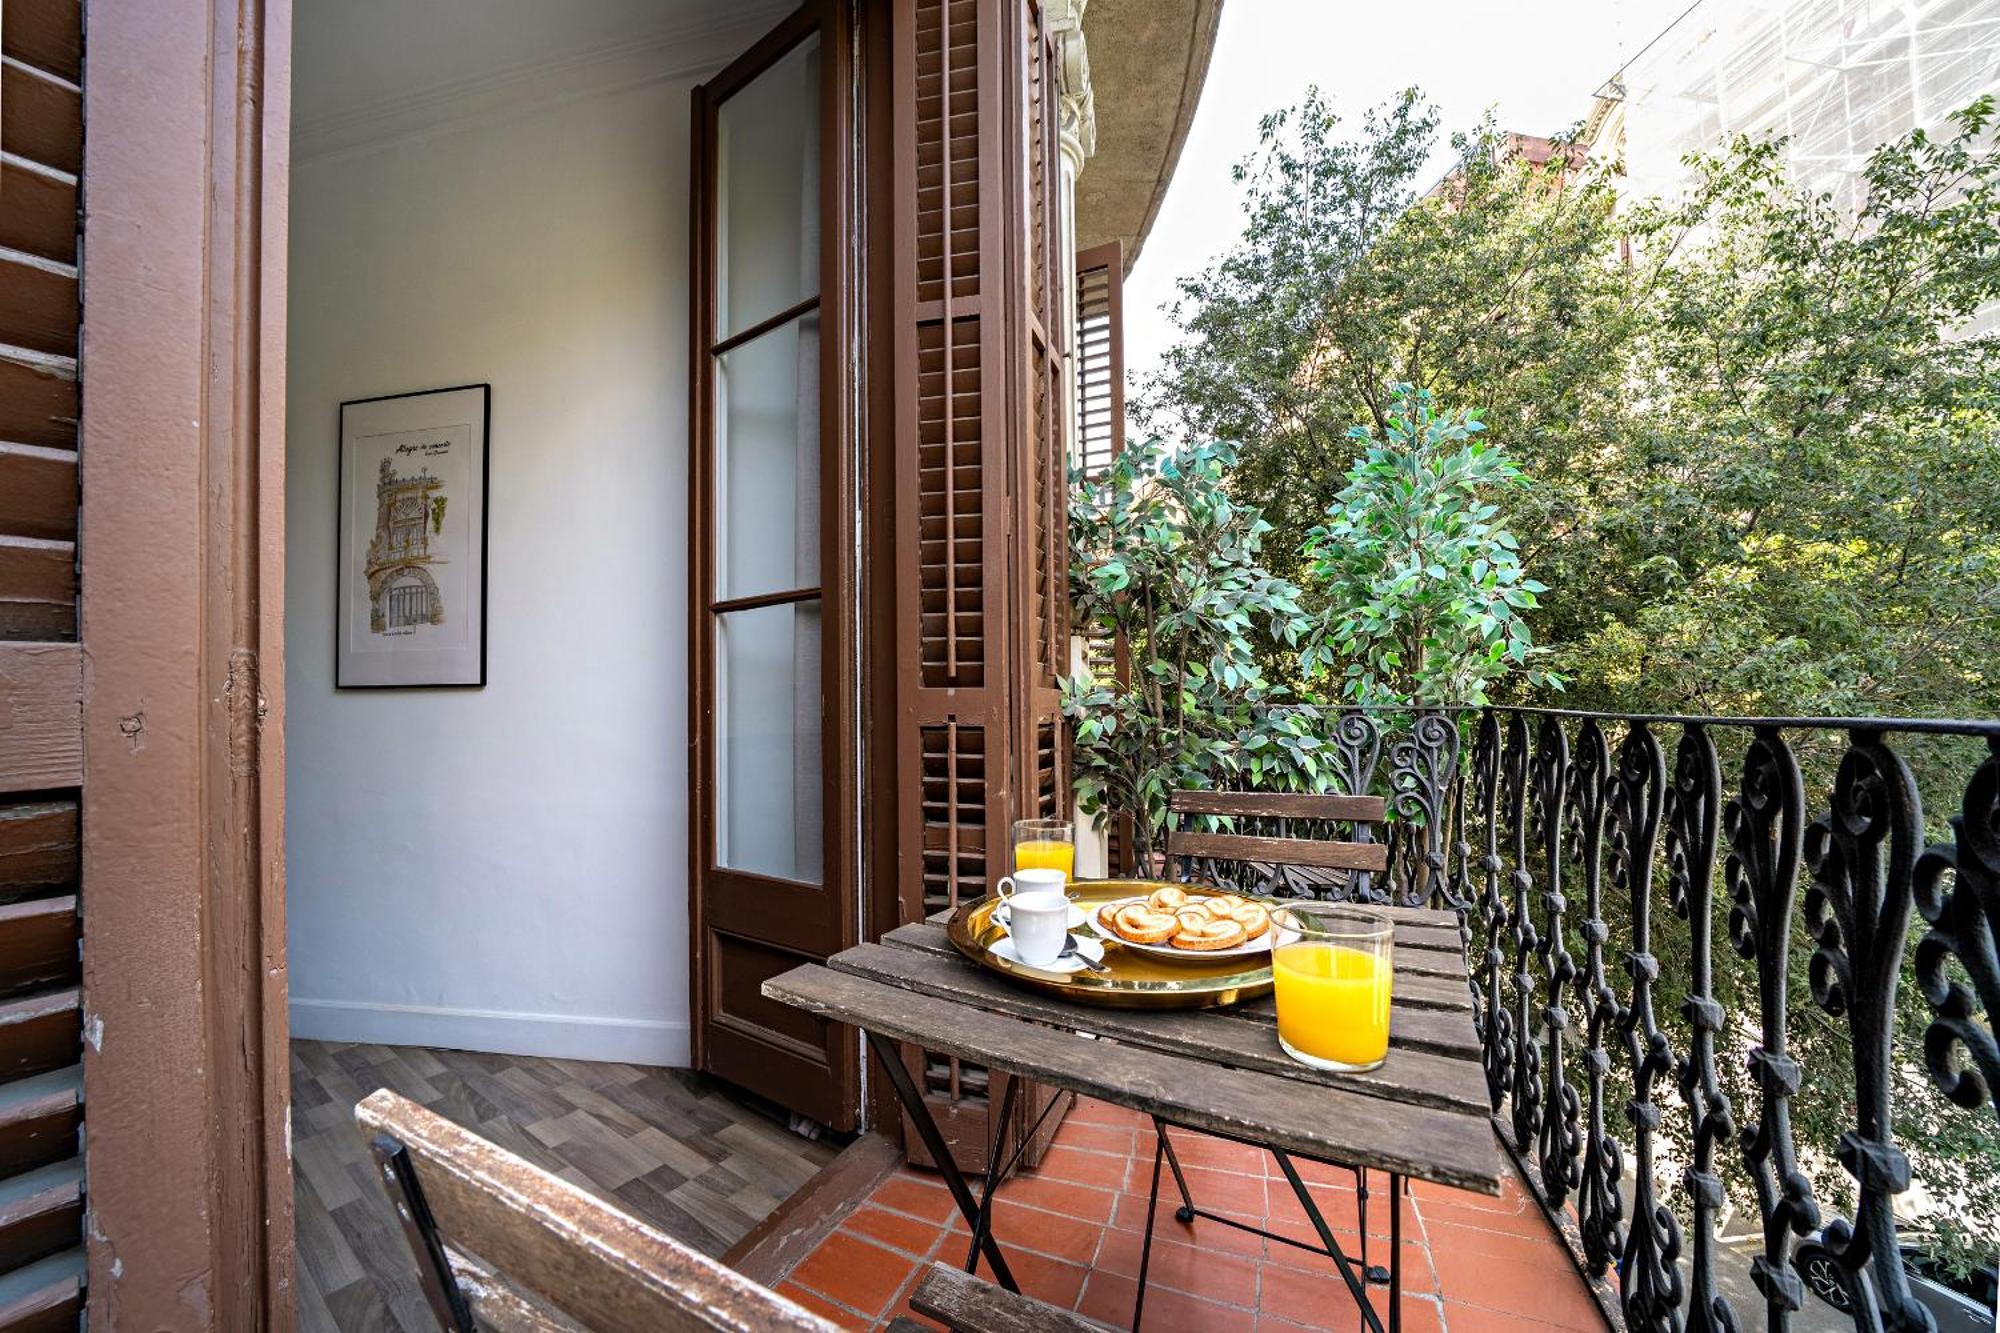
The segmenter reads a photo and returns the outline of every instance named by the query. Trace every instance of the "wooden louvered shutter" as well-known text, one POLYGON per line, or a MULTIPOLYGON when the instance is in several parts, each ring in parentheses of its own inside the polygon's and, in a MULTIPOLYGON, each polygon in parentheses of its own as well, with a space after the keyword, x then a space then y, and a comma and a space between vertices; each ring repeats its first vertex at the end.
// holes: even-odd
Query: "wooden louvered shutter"
MULTIPOLYGON (((1125 448, 1125 418, 1122 277, 1123 269, 1122 243, 1115 240, 1077 252, 1077 302, 1075 371, 1077 427, 1074 454, 1075 463, 1088 475, 1100 474, 1125 448)), ((1084 666, 1096 679, 1128 680, 1129 654, 1121 636, 1084 635, 1082 645, 1084 666)), ((1134 833, 1129 815, 1108 822, 1106 850, 1107 870, 1112 876, 1133 873, 1134 833)))
MULTIPOLYGON (((894 331, 896 478, 897 835, 906 909, 927 914, 979 896, 1010 866, 1010 821, 1068 808, 1068 780, 1055 679, 1068 665, 1063 498, 1070 371, 1063 330, 1054 48, 1033 0, 896 0, 893 22, 894 331)), ((983 1166, 1000 1088, 984 1071, 941 1056, 912 1053, 912 1064, 961 1163, 983 1166)))
POLYGON ((1076 384, 1077 414, 1076 462, 1086 473, 1097 474, 1125 448, 1125 421, 1122 274, 1122 243, 1115 240, 1077 252, 1076 384))
POLYGON ((15 1291, 9 1311, 33 1310, 50 1327, 75 1324, 81 1308, 83 1182, 81 1129, 80 919, 78 915, 81 659, 78 643, 78 177, 82 163, 81 16, 78 0, 9 3, 0 20, 0 362, 0 708, 13 722, 0 728, 0 1178, 9 1203, 0 1213, 0 1273, 15 1291))

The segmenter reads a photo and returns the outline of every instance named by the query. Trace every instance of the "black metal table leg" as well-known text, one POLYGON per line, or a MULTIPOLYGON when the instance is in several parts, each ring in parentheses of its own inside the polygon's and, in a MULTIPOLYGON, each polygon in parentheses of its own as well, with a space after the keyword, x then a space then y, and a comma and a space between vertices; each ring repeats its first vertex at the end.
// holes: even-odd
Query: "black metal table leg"
POLYGON ((1143 1312, 1160 1181, 1160 1171, 1163 1154, 1170 1157, 1172 1151, 1165 1132, 1165 1126, 1155 1119, 1156 1143, 1150 1190, 1148 1197, 1147 1214, 1140 1269, 1137 1280, 1131 1333, 1138 1333, 1143 1312))
MULTIPOLYGON (((931 1112, 903 1064, 896 1044, 870 1031, 867 1039, 959 1208, 969 1227, 981 1228, 981 1208, 953 1159, 931 1112)), ((996 1243, 987 1233, 979 1246, 992 1267, 996 1280, 1007 1290, 1019 1295, 1020 1289, 996 1243)))
POLYGON ((1181 1204, 1176 1213, 1176 1219, 1185 1225, 1192 1225, 1197 1215, 1187 1181, 1177 1155, 1166 1132, 1166 1124, 1156 1115, 1153 1120, 1158 1138, 1156 1152, 1163 1150, 1181 1198, 1181 1204))
MULTIPOLYGON (((1320 1239, 1325 1252, 1333 1259, 1342 1278, 1356 1302, 1365 1325, 1373 1333, 1384 1333, 1383 1325, 1369 1298, 1364 1278, 1356 1273, 1354 1266, 1344 1254, 1289 1155, 1273 1148, 1273 1155, 1288 1180, 1320 1239)), ((1392 1292, 1399 1288, 1397 1277, 1401 1258, 1392 1255, 1392 1292)))
POLYGON ((1391 1236, 1391 1253, 1389 1269, 1390 1300, 1389 1323, 1390 1333, 1400 1333, 1402 1301, 1402 1270, 1401 1225, 1405 1199, 1407 1195, 1407 1179, 1399 1174, 1390 1173, 1391 1236))
POLYGON ((993 1199, 999 1183, 1013 1163, 1002 1164, 1000 1158, 1008 1122, 1012 1115, 1020 1082, 1019 1078, 1009 1078, 996 1123, 995 1135, 990 1145, 978 1216, 972 1227, 972 1234, 963 1266, 968 1273, 974 1272, 980 1248, 990 1234, 993 1199))

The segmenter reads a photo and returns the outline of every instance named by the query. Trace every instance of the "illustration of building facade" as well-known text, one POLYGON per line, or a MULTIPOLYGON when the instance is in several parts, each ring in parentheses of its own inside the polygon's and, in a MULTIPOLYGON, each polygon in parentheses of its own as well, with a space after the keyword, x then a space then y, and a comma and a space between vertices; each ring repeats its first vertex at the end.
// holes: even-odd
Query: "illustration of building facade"
POLYGON ((429 567, 443 562, 443 556, 432 549, 432 541, 440 536, 447 501, 443 482, 425 468, 408 477, 396 472, 390 459, 384 458, 378 476, 376 526, 366 554, 365 574, 370 592, 370 631, 379 634, 421 625, 442 625, 445 621, 445 604, 429 567))

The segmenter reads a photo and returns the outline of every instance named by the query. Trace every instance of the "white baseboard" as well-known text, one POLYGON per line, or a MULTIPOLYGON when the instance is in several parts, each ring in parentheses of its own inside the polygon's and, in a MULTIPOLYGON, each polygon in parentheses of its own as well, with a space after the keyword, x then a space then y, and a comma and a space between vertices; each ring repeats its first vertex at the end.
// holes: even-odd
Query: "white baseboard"
POLYGON ((685 1067, 690 1060, 690 1030, 688 1022, 586 1017, 292 997, 289 1004, 293 1037, 315 1040, 422 1046, 590 1061, 685 1067))

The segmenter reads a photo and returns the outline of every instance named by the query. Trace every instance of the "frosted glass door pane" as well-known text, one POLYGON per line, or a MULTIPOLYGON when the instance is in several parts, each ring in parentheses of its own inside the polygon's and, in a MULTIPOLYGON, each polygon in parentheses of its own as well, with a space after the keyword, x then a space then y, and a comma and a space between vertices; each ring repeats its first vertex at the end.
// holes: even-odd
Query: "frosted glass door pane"
POLYGON ((821 607, 816 600, 730 612, 717 617, 716 728, 716 853, 719 866, 814 884, 823 883, 823 772, 821 756, 821 607))
POLYGON ((819 286, 820 134, 820 46, 815 33, 723 103, 718 116, 717 178, 718 194, 718 339, 753 325, 817 293, 819 286))
POLYGON ((809 312, 716 358, 716 545, 715 598, 722 600, 814 587, 819 583, 819 324, 817 312, 809 312))

